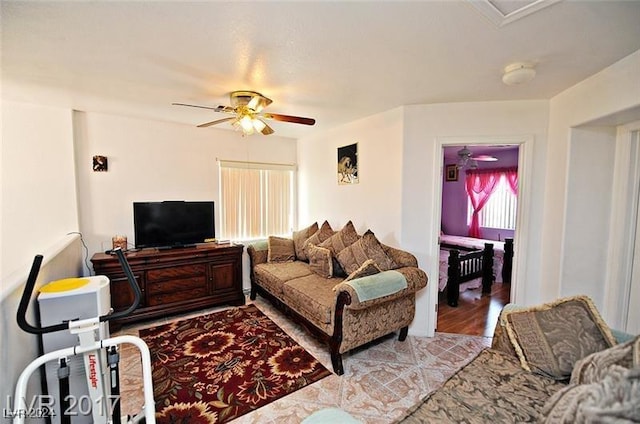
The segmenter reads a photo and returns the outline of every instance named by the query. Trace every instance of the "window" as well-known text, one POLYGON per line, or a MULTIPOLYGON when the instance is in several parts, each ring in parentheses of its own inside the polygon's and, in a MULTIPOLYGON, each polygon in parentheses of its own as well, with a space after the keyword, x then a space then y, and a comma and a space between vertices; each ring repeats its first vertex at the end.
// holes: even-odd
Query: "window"
MULTIPOLYGON (((499 180, 494 191, 483 208, 479 211, 479 226, 485 228, 490 228, 515 230, 516 218, 517 197, 510 188, 505 175, 502 175, 499 180)), ((470 201, 468 203, 468 215, 467 224, 471 225, 473 211, 473 207, 470 201)))
POLYGON ((518 175, 517 168, 508 168, 473 170, 468 170, 465 180, 465 189, 469 199, 468 209, 469 237, 481 238, 481 227, 487 227, 503 229, 515 229, 516 207, 518 187, 518 175))
POLYGON ((293 228, 294 218, 294 195, 295 165, 286 165, 228 161, 220 161, 220 238, 236 240, 247 240, 259 238, 265 238, 271 235, 283 235, 290 234, 293 228))

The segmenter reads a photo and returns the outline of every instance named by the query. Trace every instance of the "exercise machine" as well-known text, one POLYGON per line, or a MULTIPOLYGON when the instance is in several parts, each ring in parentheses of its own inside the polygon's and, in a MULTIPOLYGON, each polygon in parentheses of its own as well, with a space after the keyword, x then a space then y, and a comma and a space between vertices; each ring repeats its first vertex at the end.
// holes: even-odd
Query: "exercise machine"
MULTIPOLYGON (((101 324, 127 315, 136 309, 141 299, 141 291, 123 252, 119 248, 114 250, 123 269, 134 295, 134 300, 131 306, 125 310, 85 319, 71 318, 56 324, 35 327, 27 322, 26 315, 43 258, 40 254, 35 257, 22 295, 17 314, 18 325, 25 331, 32 334, 41 335, 67 330, 72 334, 77 336, 78 344, 46 353, 32 361, 23 371, 17 381, 14 400, 13 419, 14 424, 23 424, 26 418, 40 418, 47 416, 62 424, 71 424, 75 417, 82 417, 95 424, 113 424, 145 422, 149 424, 155 424, 155 405, 152 382, 150 352, 143 340, 134 336, 101 337, 101 324), (140 412, 134 416, 121 417, 120 408, 119 377, 119 345, 130 344, 137 348, 142 360, 144 403, 140 412), (26 402, 28 380, 34 372, 46 363, 58 361, 58 400, 47 398, 44 409, 34 410, 34 402, 26 402), (83 378, 87 388, 88 395, 80 398, 69 391, 70 359, 81 355, 84 368, 83 378)), ((66 284, 77 285, 88 284, 90 279, 107 277, 89 277, 65 280, 66 284)), ((38 402, 37 406, 42 406, 42 402, 38 402)))

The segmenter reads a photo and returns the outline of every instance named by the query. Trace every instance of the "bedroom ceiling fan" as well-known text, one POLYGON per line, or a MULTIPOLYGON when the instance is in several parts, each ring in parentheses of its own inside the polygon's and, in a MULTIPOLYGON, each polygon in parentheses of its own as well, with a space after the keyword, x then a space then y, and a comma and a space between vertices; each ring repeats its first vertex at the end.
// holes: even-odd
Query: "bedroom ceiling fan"
POLYGON ((171 103, 174 105, 200 108, 213 110, 216 112, 234 115, 232 116, 208 122, 198 125, 198 127, 207 127, 230 121, 234 128, 243 132, 243 135, 250 135, 256 132, 266 135, 274 134, 274 131, 264 120, 273 120, 308 125, 315 125, 315 119, 281 114, 263 112, 263 109, 273 102, 272 100, 257 92, 251 91, 234 91, 230 93, 230 106, 221 105, 216 107, 201 106, 181 103, 171 103))
POLYGON ((467 146, 463 146, 465 147, 457 152, 458 158, 458 169, 462 169, 464 167, 468 165, 470 169, 478 169, 478 161, 493 162, 498 160, 496 157, 488 155, 483 154, 474 156, 472 151, 467 148, 467 146))

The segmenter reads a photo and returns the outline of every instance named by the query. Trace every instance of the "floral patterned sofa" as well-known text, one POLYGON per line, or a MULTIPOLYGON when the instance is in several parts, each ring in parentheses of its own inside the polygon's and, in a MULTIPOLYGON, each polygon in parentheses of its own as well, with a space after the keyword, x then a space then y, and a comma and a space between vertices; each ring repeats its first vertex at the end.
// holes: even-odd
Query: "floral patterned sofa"
POLYGON ((485 350, 401 418, 395 423, 521 423, 530 422, 553 423, 640 423, 640 338, 618 333, 614 336, 588 297, 576 296, 532 308, 521 308, 511 305, 504 308, 499 319, 491 348, 485 350))
POLYGON ((329 346, 334 372, 339 375, 343 374, 342 354, 385 335, 398 331, 400 341, 406 338, 409 324, 413 321, 415 310, 415 293, 427 285, 427 274, 418 267, 416 258, 410 253, 380 243, 371 230, 359 236, 350 220, 341 230, 335 232, 326 220, 319 228, 317 223, 294 233, 291 238, 271 237, 267 240, 249 244, 247 250, 250 259, 251 299, 255 299, 257 294, 266 298, 329 346))

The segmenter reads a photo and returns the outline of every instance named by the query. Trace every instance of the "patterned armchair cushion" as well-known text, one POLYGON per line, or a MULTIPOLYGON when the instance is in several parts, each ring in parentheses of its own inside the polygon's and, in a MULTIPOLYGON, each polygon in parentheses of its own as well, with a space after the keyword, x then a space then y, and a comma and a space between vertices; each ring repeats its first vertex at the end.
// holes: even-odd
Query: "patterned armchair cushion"
POLYGON ((469 423, 515 423, 536 422, 544 405, 550 396, 567 385, 555 380, 531 373, 523 369, 516 358, 508 354, 492 349, 484 349, 479 355, 450 378, 437 390, 431 393, 421 402, 416 405, 403 417, 393 423, 419 424, 428 423, 448 424, 469 423))
POLYGON ((615 339, 591 300, 585 296, 575 296, 539 306, 505 313, 506 327, 509 338, 524 369, 542 374, 560 380, 568 380, 576 362, 590 354, 606 349, 616 344, 615 339))
POLYGON ((273 236, 269 236, 268 241, 268 247, 267 262, 290 262, 296 260, 294 242, 292 239, 273 236))
POLYGON ((372 259, 382 271, 391 270, 398 266, 386 253, 372 231, 368 230, 361 238, 337 254, 338 261, 347 274, 351 274, 364 264, 367 260, 372 259))
POLYGON ((317 232, 319 228, 317 222, 316 222, 311 225, 305 228, 298 231, 293 231, 292 237, 294 242, 296 257, 298 260, 307 261, 308 259, 305 251, 304 250, 304 245, 308 238, 317 232))

